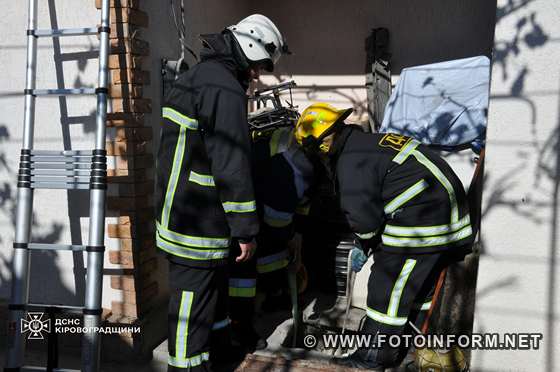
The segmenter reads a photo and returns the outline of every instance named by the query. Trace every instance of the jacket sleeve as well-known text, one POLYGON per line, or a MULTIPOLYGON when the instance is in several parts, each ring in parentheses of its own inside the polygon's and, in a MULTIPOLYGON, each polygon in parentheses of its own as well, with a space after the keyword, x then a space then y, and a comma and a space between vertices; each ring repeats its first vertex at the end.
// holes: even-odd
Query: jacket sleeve
POLYGON ((247 120, 247 102, 244 94, 225 88, 220 89, 209 87, 203 91, 199 107, 199 117, 204 119, 207 124, 207 128, 203 128, 204 132, 203 137, 210 164, 213 177, 230 229, 231 236, 235 238, 253 238, 258 232, 259 226, 256 207, 251 170, 251 146, 247 120))
POLYGON ((340 157, 337 166, 337 175, 341 205, 342 209, 353 232, 361 239, 368 240, 379 234, 384 221, 384 215, 381 194, 381 181, 377 179, 375 173, 363 159, 359 159, 357 154, 347 154, 340 157))

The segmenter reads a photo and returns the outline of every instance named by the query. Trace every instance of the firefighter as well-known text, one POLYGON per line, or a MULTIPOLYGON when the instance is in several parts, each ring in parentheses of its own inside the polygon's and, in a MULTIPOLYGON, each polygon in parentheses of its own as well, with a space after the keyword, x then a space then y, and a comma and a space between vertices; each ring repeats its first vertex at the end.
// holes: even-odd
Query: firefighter
MULTIPOLYGON (((339 110, 325 103, 316 103, 305 109, 296 127, 296 138, 308 154, 318 157, 324 165, 332 170, 342 209, 352 229, 364 247, 374 247, 374 260, 368 284, 367 305, 367 317, 360 332, 371 334, 401 335, 411 331, 407 327, 409 321, 415 322, 420 309, 429 307, 434 288, 441 271, 453 261, 462 259, 470 249, 473 237, 465 191, 460 181, 450 167, 441 157, 413 138, 391 133, 366 133, 356 125, 345 125, 344 120, 353 109, 339 110)), ((340 364, 352 367, 374 369, 396 367, 406 355, 406 349, 393 349, 384 344, 377 347, 359 349, 352 354, 334 361, 340 364)), ((358 266, 366 261, 355 254, 358 266)))
POLYGON ((266 16, 254 14, 216 34, 202 35, 203 48, 200 62, 181 75, 165 97, 162 107, 162 123, 156 167, 156 243, 169 259, 169 274, 170 296, 169 307, 168 370, 210 370, 210 335, 217 339, 225 339, 229 323, 227 316, 227 265, 231 246, 238 251, 234 261, 243 262, 251 259, 256 247, 255 237, 259 229, 252 179, 250 151, 250 139, 247 126, 247 103, 246 92, 249 82, 258 78, 262 70, 271 71, 286 47, 278 28, 266 16))
POLYGON ((253 146, 253 174, 260 225, 260 231, 257 237, 258 249, 254 259, 239 265, 232 265, 229 284, 230 310, 234 340, 250 351, 266 348, 266 341, 260 337, 253 327, 257 282, 260 291, 266 293, 265 304, 269 302, 268 308, 280 309, 289 303, 283 295, 283 284, 287 284, 287 265, 295 253, 287 251, 289 244, 296 232, 295 220, 298 216, 307 214, 309 205, 308 195, 314 178, 313 167, 294 139, 293 128, 282 127, 257 138, 253 146))

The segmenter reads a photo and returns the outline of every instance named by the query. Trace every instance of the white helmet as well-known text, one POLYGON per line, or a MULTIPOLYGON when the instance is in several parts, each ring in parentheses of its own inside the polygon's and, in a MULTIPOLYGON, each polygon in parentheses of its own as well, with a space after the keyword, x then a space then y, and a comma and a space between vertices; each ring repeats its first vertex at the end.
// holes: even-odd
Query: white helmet
POLYGON ((267 61, 267 71, 273 71, 273 66, 279 59, 281 54, 289 52, 280 32, 274 23, 268 17, 258 14, 253 14, 241 20, 238 24, 227 27, 230 30, 240 46, 247 59, 254 62, 259 61, 267 61))

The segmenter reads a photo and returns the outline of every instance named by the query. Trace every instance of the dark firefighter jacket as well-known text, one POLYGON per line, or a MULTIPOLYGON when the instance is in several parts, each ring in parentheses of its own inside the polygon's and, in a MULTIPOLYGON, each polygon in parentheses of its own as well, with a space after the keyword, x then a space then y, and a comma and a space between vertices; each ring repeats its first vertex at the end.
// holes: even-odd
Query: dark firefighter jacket
POLYGON ((365 133, 358 127, 351 125, 344 128, 335 141, 332 149, 342 208, 354 232, 365 239, 380 235, 384 251, 409 254, 437 252, 472 243, 473 237, 466 195, 461 182, 447 163, 439 156, 412 138, 394 134, 379 134, 365 133))
POLYGON ((307 215, 309 208, 309 193, 314 180, 314 173, 313 166, 299 146, 292 143, 293 135, 290 128, 281 128, 275 130, 270 137, 257 140, 254 144, 253 166, 258 209, 261 222, 258 242, 261 252, 257 251, 257 272, 266 272, 276 268, 283 262, 287 265, 287 243, 293 236, 295 232, 295 221, 298 215, 307 215))
POLYGON ((226 264, 231 238, 249 239, 257 235, 259 227, 252 181, 251 168, 250 140, 247 121, 247 101, 238 63, 232 50, 232 41, 227 35, 216 35, 207 41, 208 45, 202 54, 202 61, 183 74, 166 95, 162 108, 162 123, 157 160, 156 199, 156 231, 157 246, 167 253, 172 261, 193 266, 208 267, 226 264))

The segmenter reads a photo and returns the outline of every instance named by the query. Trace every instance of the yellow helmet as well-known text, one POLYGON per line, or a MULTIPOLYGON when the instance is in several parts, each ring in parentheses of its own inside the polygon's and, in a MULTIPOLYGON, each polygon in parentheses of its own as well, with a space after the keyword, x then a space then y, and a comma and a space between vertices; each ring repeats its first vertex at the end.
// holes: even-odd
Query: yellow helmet
POLYGON ((340 110, 326 103, 319 102, 311 105, 304 110, 295 127, 295 138, 298 143, 306 147, 315 145, 318 150, 326 153, 329 149, 329 145, 323 145, 322 142, 324 138, 333 133, 337 126, 352 113, 353 109, 349 108, 340 110))

